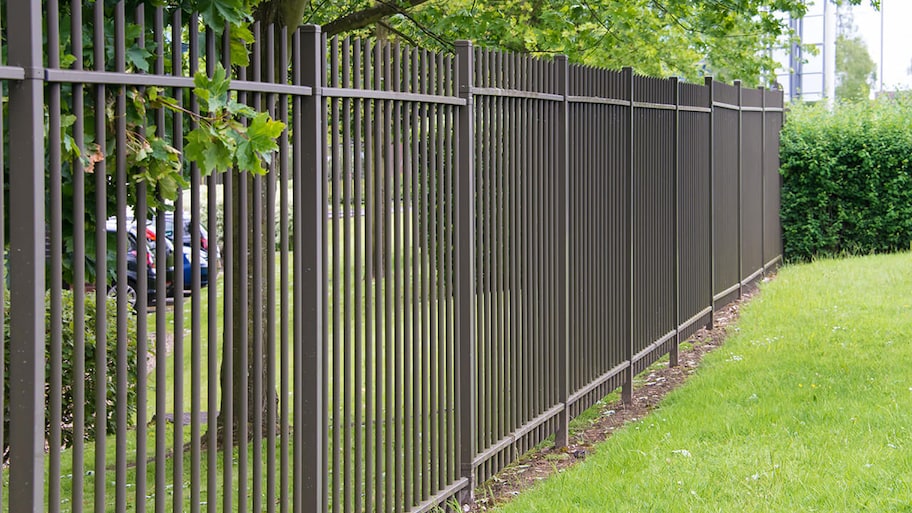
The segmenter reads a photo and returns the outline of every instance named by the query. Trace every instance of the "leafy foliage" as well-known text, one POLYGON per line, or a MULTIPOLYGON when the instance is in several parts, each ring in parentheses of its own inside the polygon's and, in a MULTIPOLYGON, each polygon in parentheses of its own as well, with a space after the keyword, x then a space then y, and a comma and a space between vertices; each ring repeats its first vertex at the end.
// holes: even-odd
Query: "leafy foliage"
POLYGON ((807 260, 819 256, 895 251, 909 246, 912 236, 912 133, 908 130, 912 121, 912 99, 902 97, 897 99, 838 105, 832 113, 822 105, 793 107, 781 136, 781 171, 783 178, 781 213, 785 255, 788 260, 807 260))
MULTIPOLYGON (((640 74, 662 77, 674 75, 696 81, 705 74, 724 81, 741 79, 751 87, 765 80, 774 81, 777 64, 766 50, 786 43, 791 35, 784 15, 802 16, 806 10, 806 0, 750 0, 737 2, 712 0, 592 0, 581 2, 553 0, 480 2, 475 0, 433 0, 422 2, 400 0, 376 3, 394 6, 393 15, 378 24, 393 38, 399 38, 414 45, 446 50, 458 39, 468 39, 480 46, 541 55, 566 54, 572 62, 615 68, 632 65, 640 74)), ((305 21, 332 25, 338 18, 371 8, 374 1, 353 1, 306 2, 305 21)), ((271 0, 283 3, 295 3, 303 0, 271 0)))
MULTIPOLYGON (((95 397, 96 388, 99 384, 95 361, 97 348, 95 331, 97 318, 95 293, 85 293, 85 326, 84 330, 85 352, 85 373, 79 377, 75 373, 74 362, 76 358, 74 323, 74 293, 65 289, 62 293, 62 377, 62 388, 59 398, 62 404, 61 421, 61 443, 66 447, 72 446, 75 440, 74 421, 77 407, 74 400, 74 384, 81 381, 85 387, 84 413, 86 421, 85 440, 94 439, 96 432, 95 416, 97 408, 95 397)), ((127 325, 126 350, 126 397, 117 397, 118 361, 109 354, 116 350, 117 330, 116 300, 109 298, 106 304, 106 338, 108 342, 105 380, 103 385, 106 390, 106 433, 111 434, 116 432, 117 412, 115 407, 119 404, 126 404, 128 424, 135 418, 137 405, 138 365, 145 365, 146 357, 138 357, 136 342, 136 317, 131 315, 121 318, 127 325)), ((4 339, 5 343, 4 376, 4 432, 9 432, 9 328, 10 307, 8 293, 4 298, 4 339)), ((51 391, 45 388, 45 437, 49 439, 51 424, 51 391)), ((46 297, 46 325, 50 327, 50 297, 46 297)), ((48 331, 46 335, 46 353, 51 354, 51 335, 48 331)), ((9 443, 5 438, 3 448, 4 462, 8 456, 9 443)), ((52 364, 48 359, 45 372, 50 377, 52 364)))
POLYGON ((845 100, 863 100, 869 97, 871 87, 876 77, 877 66, 872 59, 864 42, 859 36, 841 35, 837 36, 836 45, 836 73, 837 79, 836 94, 837 98, 845 100))
MULTIPOLYGON (((187 159, 198 164, 204 175, 208 175, 217 170, 226 170, 236 166, 241 170, 263 175, 266 171, 262 164, 271 162, 272 152, 279 150, 276 140, 285 128, 284 123, 271 119, 266 112, 257 112, 252 108, 235 100, 230 92, 230 79, 223 67, 219 66, 211 78, 202 73, 196 73, 194 93, 200 102, 201 108, 206 114, 195 117, 199 125, 187 134, 188 143, 184 150, 187 159), (249 118, 249 125, 243 122, 249 118)), ((181 109, 173 100, 152 89, 149 94, 153 105, 166 107, 175 110, 181 109)))

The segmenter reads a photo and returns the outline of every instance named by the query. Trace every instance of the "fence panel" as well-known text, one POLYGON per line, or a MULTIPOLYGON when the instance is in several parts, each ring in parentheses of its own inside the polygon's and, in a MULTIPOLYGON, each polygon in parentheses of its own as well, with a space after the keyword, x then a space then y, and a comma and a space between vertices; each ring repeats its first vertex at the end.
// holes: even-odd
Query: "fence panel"
MULTIPOLYGON (((43 459, 48 470, 41 509, 49 511, 117 511, 231 509, 275 510, 278 504, 304 503, 304 467, 290 463, 290 447, 320 446, 304 442, 305 419, 320 417, 304 413, 304 390, 320 392, 320 386, 304 387, 304 366, 302 325, 314 318, 293 310, 289 290, 278 283, 292 284, 297 305, 304 307, 305 289, 313 292, 310 303, 318 314, 321 288, 306 281, 303 246, 292 252, 288 241, 306 239, 291 232, 289 190, 293 182, 300 228, 305 152, 314 157, 315 146, 304 144, 301 100, 312 92, 302 84, 301 34, 295 34, 295 49, 289 51, 287 34, 255 24, 251 66, 237 70, 228 99, 297 123, 292 146, 286 130, 262 177, 223 171, 203 177, 200 169, 179 159, 195 140, 185 135, 200 124, 200 111, 209 112, 190 92, 197 70, 215 74, 217 64, 230 68, 230 34, 198 33, 199 18, 157 8, 126 12, 124 4, 76 3, 66 7, 71 26, 62 26, 56 3, 47 8, 47 68, 43 74, 47 90, 49 127, 47 175, 50 186, 46 242, 49 259, 47 419, 45 426, 48 450, 43 459), (251 256, 279 245, 275 258, 234 258, 234 247, 251 248, 251 256), (151 53, 126 53, 127 33, 151 53), (90 51, 83 39, 83 19, 93 18, 90 51), (71 48, 75 60, 64 69, 57 48, 71 48), (173 167, 182 175, 169 181, 153 181, 173 167), (274 65, 287 62, 292 52, 291 78, 274 65), (151 100, 153 94, 166 95, 165 103, 151 100), (276 243, 276 207, 281 241, 276 243), (291 339, 291 316, 295 322, 295 344, 291 339), (154 157, 141 161, 144 148, 154 157)), ((315 490, 313 504, 320 504, 322 491, 315 490)), ((311 476, 324 472, 318 467, 308 466, 311 476)))
POLYGON ((527 448, 546 437, 554 429, 548 424, 558 403, 559 355, 557 290, 561 279, 556 263, 558 256, 558 192, 561 169, 556 144, 559 134, 559 101, 564 99, 556 93, 557 73, 554 63, 477 49, 474 56, 475 147, 476 249, 477 330, 476 334, 477 426, 478 454, 475 460, 479 480, 485 480, 527 448))
POLYGON ((633 329, 634 375, 668 351, 667 343, 675 343, 676 318, 675 305, 675 231, 676 227, 675 198, 676 141, 675 116, 676 82, 636 76, 633 83, 634 114, 633 129, 634 148, 633 159, 633 296, 634 300, 633 329))
POLYGON ((329 41, 325 95, 329 131, 326 164, 328 250, 323 264, 329 269, 329 329, 327 372, 331 390, 328 406, 331 511, 405 511, 431 507, 453 494, 452 486, 457 478, 455 401, 456 371, 454 325, 454 185, 456 136, 455 109, 462 102, 455 97, 454 58, 417 50, 357 40, 329 41))
POLYGON ((783 97, 780 91, 766 90, 764 99, 766 111, 764 119, 763 158, 763 223, 764 233, 763 245, 764 251, 763 260, 765 270, 775 264, 782 259, 782 237, 779 217, 781 182, 781 176, 779 172, 779 136, 783 121, 783 97))
POLYGON ((739 87, 714 82, 713 143, 713 198, 713 227, 714 303, 723 304, 739 293, 740 275, 740 175, 739 162, 740 134, 739 87))
POLYGON ((740 190, 741 204, 741 250, 742 258, 740 280, 743 283, 753 281, 761 275, 763 266, 763 161, 764 155, 763 142, 763 91, 755 89, 742 89, 742 129, 740 155, 741 177, 740 190))
POLYGON ((629 107, 620 104, 630 99, 629 79, 625 73, 572 65, 570 72, 570 203, 570 262, 568 268, 570 288, 570 347, 570 411, 573 418, 621 384, 629 320, 627 281, 629 274, 627 240, 629 224, 626 206, 629 171, 629 107))
POLYGON ((681 83, 680 88, 680 103, 678 139, 678 210, 679 256, 678 261, 679 289, 678 320, 681 331, 679 339, 684 340, 701 327, 711 321, 712 293, 712 253, 711 215, 712 203, 710 196, 711 103, 709 86, 681 83))

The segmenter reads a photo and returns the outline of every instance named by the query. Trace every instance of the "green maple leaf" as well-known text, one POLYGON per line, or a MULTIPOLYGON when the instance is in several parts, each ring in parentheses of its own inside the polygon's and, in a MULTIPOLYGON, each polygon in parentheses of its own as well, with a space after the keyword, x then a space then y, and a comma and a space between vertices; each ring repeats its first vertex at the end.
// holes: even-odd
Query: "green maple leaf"
POLYGON ((200 127, 190 132, 187 137, 187 143, 184 148, 184 155, 188 160, 197 164, 204 175, 208 175, 215 171, 229 169, 233 161, 231 152, 223 140, 217 137, 212 137, 205 128, 200 127))
POLYGON ((285 128, 285 123, 271 119, 267 113, 261 112, 254 117, 247 128, 247 136, 254 151, 261 153, 276 151, 278 148, 276 141, 285 128))

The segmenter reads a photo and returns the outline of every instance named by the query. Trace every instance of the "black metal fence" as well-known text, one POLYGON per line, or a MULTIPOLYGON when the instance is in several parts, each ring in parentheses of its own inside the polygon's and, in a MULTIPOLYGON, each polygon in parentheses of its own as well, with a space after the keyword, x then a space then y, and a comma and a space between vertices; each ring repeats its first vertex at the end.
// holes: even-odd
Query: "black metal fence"
POLYGON ((263 177, 225 170, 208 176, 184 162, 187 189, 173 201, 173 215, 148 204, 161 196, 132 177, 134 134, 157 133, 181 152, 199 106, 191 91, 194 73, 231 65, 231 35, 199 31, 200 18, 161 10, 75 2, 63 12, 55 2, 9 2, 6 61, 0 71, 9 99, 4 128, 6 200, 0 234, 7 252, 3 280, 10 299, 4 322, 4 377, 2 501, 7 511, 424 511, 471 497, 473 487, 552 434, 566 444, 568 421, 618 386, 629 400, 634 375, 667 353, 675 365, 679 343, 712 319, 712 311, 780 261, 778 135, 783 113, 782 93, 714 83, 688 84, 569 64, 564 56, 548 61, 478 49, 460 41, 453 56, 359 40, 325 41, 317 27, 303 27, 293 34, 255 25, 251 65, 233 68, 232 95, 288 124, 263 177), (150 108, 139 120, 128 120, 133 93, 159 86, 180 102, 181 109, 150 108), (150 234, 172 234, 173 249, 161 239, 149 246, 141 221, 155 215, 150 234), (127 47, 148 46, 148 70, 127 47))

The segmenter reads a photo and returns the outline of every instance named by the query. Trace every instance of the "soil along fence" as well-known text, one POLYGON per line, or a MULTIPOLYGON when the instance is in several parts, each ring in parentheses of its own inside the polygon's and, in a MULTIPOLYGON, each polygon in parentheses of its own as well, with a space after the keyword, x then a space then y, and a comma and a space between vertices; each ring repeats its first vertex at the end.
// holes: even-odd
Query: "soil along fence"
POLYGON ((232 97, 287 124, 264 176, 222 171, 206 176, 195 165, 183 164, 187 193, 177 196, 169 229, 160 194, 134 179, 134 134, 158 134, 181 152, 198 110, 192 73, 230 66, 231 37, 197 32, 200 20, 152 9, 149 16, 95 8, 95 41, 113 44, 111 60, 100 48, 64 67, 41 46, 82 48, 81 31, 61 30, 57 9, 21 1, 10 5, 7 59, 0 72, 10 91, 6 168, 10 206, 3 210, 9 296, 4 325, 6 399, 2 437, 10 455, 3 473, 2 503, 10 511, 427 511, 453 500, 469 500, 474 487, 552 433, 565 442, 569 420, 618 386, 629 398, 633 376, 666 353, 675 364, 678 344, 780 259, 778 145, 783 94, 706 81, 700 86, 569 64, 564 56, 548 61, 483 50, 461 41, 451 56, 358 40, 324 40, 318 27, 301 27, 292 37, 268 27, 254 27, 253 64, 233 72, 232 97), (159 87, 186 108, 135 110, 144 87, 159 87), (154 233, 173 233, 174 251, 161 241, 149 246, 128 219, 155 216, 154 233), (124 32, 154 43, 147 57, 124 53, 124 32), (85 384, 87 359, 98 378, 85 384))

